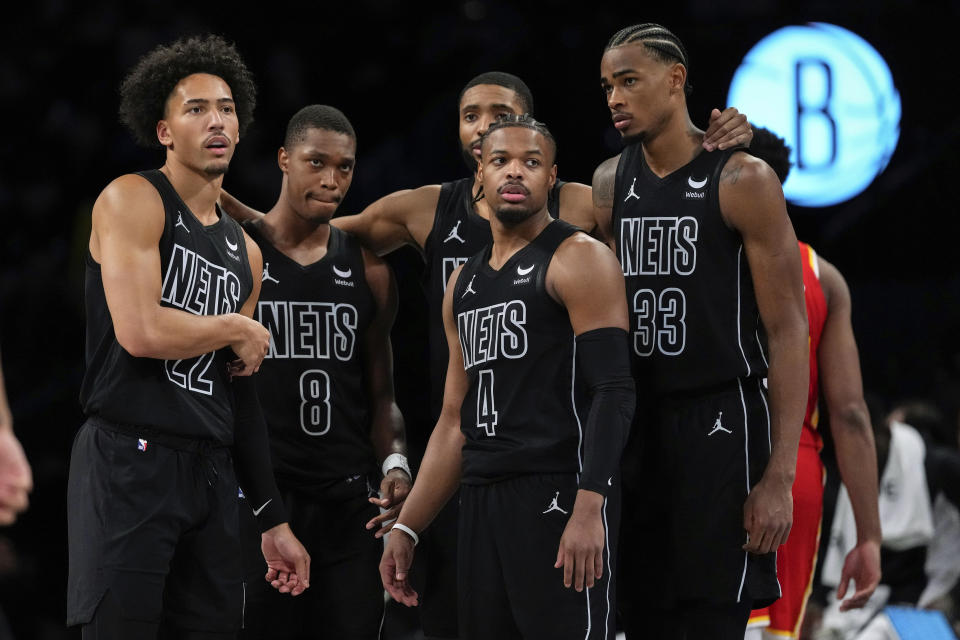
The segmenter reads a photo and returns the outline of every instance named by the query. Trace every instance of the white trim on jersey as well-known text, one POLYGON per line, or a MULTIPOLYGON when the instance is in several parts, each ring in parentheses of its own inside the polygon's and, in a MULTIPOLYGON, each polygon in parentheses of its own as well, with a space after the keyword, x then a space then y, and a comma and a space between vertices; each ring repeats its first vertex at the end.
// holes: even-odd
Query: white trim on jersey
POLYGON ((607 570, 606 608, 605 623, 605 630, 604 639, 609 638, 609 621, 611 608, 610 599, 610 591, 613 580, 613 576, 610 558, 611 558, 609 538, 609 526, 607 516, 607 499, 605 496, 603 504, 602 514, 605 536, 605 547, 607 570))
POLYGON ((768 452, 772 452, 771 423, 769 408, 765 395, 761 387, 762 383, 758 378, 757 385, 758 383, 758 392, 763 402, 765 410, 767 421, 768 451, 768 452))
POLYGON ((579 486, 580 475, 583 469, 582 455, 583 441, 583 430, 576 403, 575 392, 576 364, 577 350, 576 337, 574 337, 573 342, 571 378, 571 407, 578 427, 579 437, 579 441, 577 450, 578 460, 578 470, 577 481, 579 486))
POLYGON ((742 343, 741 336, 741 268, 743 244, 741 244, 738 250, 737 263, 737 280, 736 284, 737 296, 737 339, 741 354, 747 367, 746 376, 750 376, 752 371, 750 364, 745 354, 742 343))
POLYGON ((592 616, 590 594, 590 587, 585 587, 584 590, 586 607, 587 623, 585 637, 584 635, 584 640, 589 640, 591 634, 592 628, 592 616))
MULTIPOLYGON (((763 402, 765 410, 767 421, 768 451, 772 451, 771 425, 771 421, 768 403, 762 387, 763 382, 758 379, 757 383, 758 385, 758 392, 763 402)), ((779 576, 776 577, 778 586, 779 596, 782 597, 782 587, 779 581, 779 576)), ((776 558, 777 549, 776 548, 773 552, 776 558)))
POLYGON ((759 328, 755 331, 755 335, 761 357, 766 367, 769 368, 769 363, 764 351, 762 343, 759 337, 759 328))
MULTIPOLYGON (((751 488, 750 483, 749 443, 748 417, 742 384, 739 378, 737 379, 744 419, 743 422, 744 429, 746 482, 746 491, 749 496, 751 488)), ((749 552, 744 551, 744 563, 742 575, 737 597, 737 603, 741 602, 742 593, 748 566, 748 558, 749 552)))
POLYGON ((817 252, 809 245, 807 245, 812 258, 812 267, 815 275, 818 281, 820 280, 820 268, 818 256, 817 252))

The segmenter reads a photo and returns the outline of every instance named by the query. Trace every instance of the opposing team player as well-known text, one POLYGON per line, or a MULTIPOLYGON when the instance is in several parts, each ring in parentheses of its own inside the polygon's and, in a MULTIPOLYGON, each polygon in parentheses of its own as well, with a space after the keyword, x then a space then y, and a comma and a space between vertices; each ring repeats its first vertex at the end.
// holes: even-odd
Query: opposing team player
MULTIPOLYGON (((837 597, 845 598, 850 579, 855 581, 856 591, 840 605, 842 610, 862 607, 879 584, 881 535, 878 506, 876 453, 868 408, 864 399, 857 347, 851 323, 851 302, 849 290, 841 273, 802 241, 799 245, 803 268, 804 293, 810 336, 810 374, 806 413, 800 438, 795 480, 793 486, 793 526, 788 540, 777 552, 777 575, 784 595, 766 609, 752 612, 750 626, 756 629, 766 626, 766 634, 773 637, 799 638, 811 589, 819 544, 823 502, 824 468, 819 455, 823 443, 818 431, 819 416, 818 401, 822 389, 827 405, 831 435, 835 444, 836 459, 853 508, 858 542, 845 561, 837 597)), ((769 163, 782 184, 790 171, 789 150, 783 139, 767 129, 755 128, 750 153, 769 163)))
MULTIPOLYGON (((332 224, 357 236, 365 246, 381 256, 404 245, 414 246, 424 255, 426 266, 423 278, 428 300, 428 321, 432 417, 439 416, 448 356, 441 306, 446 284, 453 270, 492 241, 490 222, 492 211, 476 173, 482 136, 495 121, 509 115, 533 114, 534 103, 531 91, 520 78, 504 72, 487 72, 474 77, 462 88, 458 105, 459 138, 463 157, 470 175, 457 181, 424 186, 387 195, 371 204, 359 214, 336 218, 332 224)), ((425 634, 429 637, 455 638, 457 629, 455 588, 456 576, 456 501, 452 500, 424 536, 420 554, 425 567, 422 588, 421 617, 425 634)), ((549 193, 548 210, 552 214, 589 232, 597 226, 590 188, 585 185, 557 180, 549 193)), ((703 145, 725 147, 750 138, 750 130, 745 118, 733 108, 722 112, 714 111, 703 145)), ((225 194, 223 201, 225 209, 239 219, 254 219, 260 215, 225 194)), ((421 450, 429 433, 410 429, 411 449, 421 450)))
POLYGON ((290 120, 277 160, 284 176, 278 201, 264 217, 245 226, 265 256, 262 287, 255 317, 271 331, 271 346, 255 380, 268 425, 274 473, 294 527, 312 557, 312 590, 297 599, 286 598, 261 582, 249 594, 243 637, 272 638, 377 639, 385 605, 377 568, 384 544, 364 527, 384 507, 395 516, 412 483, 406 459, 402 416, 394 401, 390 332, 397 307, 396 288, 388 266, 346 233, 328 224, 352 182, 356 154, 356 135, 348 119, 337 108, 313 104, 297 112, 290 120), (382 463, 383 479, 379 483, 381 498, 368 502, 372 482, 377 482, 382 463))
POLYGON ((807 381, 807 335, 800 262, 779 183, 767 164, 739 151, 703 152, 702 134, 689 120, 686 103, 688 59, 684 47, 673 33, 658 25, 644 24, 621 29, 608 42, 601 63, 601 82, 614 123, 627 144, 622 154, 603 163, 594 174, 593 194, 599 208, 606 212, 600 230, 613 239, 626 281, 634 372, 638 390, 650 390, 653 402, 638 406, 632 442, 624 456, 624 531, 630 531, 635 543, 622 546, 620 591, 628 638, 706 637, 741 640, 751 608, 768 604, 781 595, 775 573, 775 549, 787 539, 792 517, 791 491, 807 381), (769 379, 769 400, 763 378, 769 379))
POLYGON ((261 253, 237 224, 216 207, 221 182, 240 136, 252 118, 256 88, 236 49, 218 37, 185 39, 152 51, 140 60, 121 86, 121 117, 141 143, 165 147, 165 164, 158 170, 122 176, 106 187, 94 204, 86 274, 87 370, 80 395, 87 419, 74 440, 68 488, 69 559, 68 624, 83 624, 83 638, 231 638, 242 623, 243 597, 236 500, 238 480, 257 509, 269 579, 282 590, 299 595, 309 584, 309 556, 291 532, 271 471, 266 430, 249 374, 257 370, 269 346, 269 332, 251 317, 260 287, 261 253))
POLYGON ((381 577, 394 599, 414 605, 418 596, 406 580, 418 536, 461 484, 458 570, 460 633, 462 638, 612 638, 614 631, 612 569, 619 510, 619 460, 633 410, 634 394, 626 348, 627 318, 622 278, 613 255, 601 244, 563 221, 553 220, 546 207, 548 194, 556 179, 556 144, 545 126, 525 117, 508 117, 490 127, 483 139, 479 176, 492 212, 493 243, 453 272, 445 292, 443 313, 450 354, 442 413, 431 436, 418 478, 395 524, 381 563, 381 577), (579 412, 586 391, 592 395, 589 414, 579 412))

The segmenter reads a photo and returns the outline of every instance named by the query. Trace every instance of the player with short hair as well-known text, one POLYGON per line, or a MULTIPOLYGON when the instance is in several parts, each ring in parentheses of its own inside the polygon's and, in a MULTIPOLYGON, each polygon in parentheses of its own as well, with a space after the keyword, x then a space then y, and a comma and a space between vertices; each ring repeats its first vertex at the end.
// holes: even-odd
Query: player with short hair
POLYGON ((390 333, 397 306, 397 292, 389 267, 350 235, 328 224, 352 183, 356 161, 356 134, 345 114, 328 105, 309 105, 291 116, 277 160, 283 176, 279 200, 265 216, 244 226, 264 255, 262 286, 255 317, 270 330, 271 346, 255 379, 267 422, 275 477, 294 526, 312 557, 312 590, 294 601, 261 584, 248 591, 244 638, 329 638, 339 640, 376 640, 382 624, 384 600, 377 569, 384 544, 364 527, 385 508, 395 516, 412 483, 405 453, 403 419, 394 401, 390 333), (377 483, 381 497, 371 498, 371 483, 377 483))
MULTIPOLYGON (((823 445, 819 431, 819 397, 822 389, 827 406, 830 430, 842 479, 850 494, 857 531, 857 543, 847 555, 837 595, 843 600, 852 578, 856 586, 855 592, 841 604, 841 610, 863 607, 876 587, 881 577, 880 558, 881 532, 878 505, 878 476, 875 447, 869 412, 864 398, 857 346, 852 327, 850 293, 841 272, 807 244, 799 242, 803 269, 804 294, 810 335, 810 373, 806 412, 799 442, 796 476, 793 485, 793 525, 790 537, 777 551, 777 572, 783 595, 766 609, 752 612, 748 634, 765 627, 764 634, 773 637, 799 638, 812 585, 819 547, 823 504, 824 468, 819 455, 823 445)), ((768 163, 782 184, 790 171, 789 150, 784 140, 768 129, 755 127, 750 153, 768 163)))
POLYGON ((442 412, 431 436, 418 478, 392 530, 381 565, 383 583, 394 598, 411 606, 418 598, 407 578, 418 536, 460 486, 458 581, 460 632, 462 638, 613 638, 614 632, 612 569, 619 511, 619 460, 632 413, 634 394, 625 347, 626 310, 622 278, 613 255, 601 244, 563 221, 554 220, 547 209, 548 194, 556 179, 556 144, 545 127, 529 118, 508 116, 491 126, 483 138, 478 175, 494 215, 491 221, 493 243, 453 272, 445 292, 443 313, 450 354, 442 412), (588 392, 592 397, 589 414, 581 411, 588 392))
POLYGON ((789 535, 792 515, 791 493, 807 376, 807 336, 800 262, 779 183, 768 165, 736 149, 705 153, 702 132, 691 123, 687 110, 689 59, 680 38, 659 24, 638 24, 618 31, 607 44, 601 62, 601 81, 613 122, 626 143, 623 153, 601 164, 594 175, 593 196, 602 213, 601 234, 613 241, 627 282, 632 360, 637 388, 653 392, 639 400, 632 439, 624 455, 624 528, 637 538, 622 548, 619 587, 627 637, 742 639, 751 607, 767 604, 780 596, 773 552, 789 535))
MULTIPOLYGON (((395 192, 378 199, 358 214, 335 218, 330 224, 357 236, 365 246, 381 256, 405 245, 415 246, 425 258, 426 267, 422 277, 428 303, 427 311, 431 415, 435 421, 440 413, 448 355, 441 310, 446 285, 454 269, 492 242, 490 222, 493 213, 476 173, 482 137, 492 124, 505 117, 534 113, 533 93, 521 78, 499 70, 478 74, 463 86, 458 103, 459 143, 469 175, 459 180, 395 192)), ((456 638, 457 631, 456 607, 457 501, 452 499, 423 537, 419 557, 424 566, 420 615, 426 637, 456 638)), ((550 214, 592 233, 597 224, 590 186, 557 180, 549 191, 547 207, 550 214)), ((750 128, 744 116, 732 108, 713 112, 704 145, 725 147, 750 138, 750 128)), ((261 215, 224 193, 223 208, 239 219, 255 219, 261 215)), ((409 429, 408 436, 412 451, 422 450, 430 433, 424 429, 409 429)), ((385 517, 371 524, 381 524, 385 517)))
POLYGON ((238 479, 256 509, 268 569, 267 580, 282 591, 297 595, 309 586, 309 556, 292 533, 271 472, 266 431, 251 379, 269 348, 269 332, 251 317, 260 287, 261 255, 256 245, 216 204, 222 180, 240 137, 250 123, 255 101, 254 81, 235 48, 220 37, 191 37, 154 49, 140 60, 121 85, 121 117, 141 143, 163 146, 166 160, 161 169, 122 176, 106 186, 94 205, 86 273, 87 368, 80 395, 87 420, 76 435, 71 458, 68 495, 69 552, 68 624, 81 624, 83 638, 233 638, 243 619, 243 598, 237 504, 238 479))

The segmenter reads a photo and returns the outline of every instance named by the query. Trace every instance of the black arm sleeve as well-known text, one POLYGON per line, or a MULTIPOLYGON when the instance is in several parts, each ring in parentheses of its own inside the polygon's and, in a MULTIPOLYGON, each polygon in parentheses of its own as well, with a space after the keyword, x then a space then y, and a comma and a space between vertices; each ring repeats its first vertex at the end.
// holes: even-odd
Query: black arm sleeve
POLYGON ((232 385, 235 396, 235 430, 233 450, 238 481, 255 515, 261 533, 288 520, 287 515, 274 478, 266 426, 252 377, 238 377, 233 380, 232 385))
POLYGON ((585 430, 583 467, 579 487, 605 495, 614 476, 618 475, 622 451, 627 440, 636 404, 635 386, 630 369, 627 333, 621 329, 610 327, 589 331, 576 337, 577 365, 589 388, 592 398, 590 411, 585 430))

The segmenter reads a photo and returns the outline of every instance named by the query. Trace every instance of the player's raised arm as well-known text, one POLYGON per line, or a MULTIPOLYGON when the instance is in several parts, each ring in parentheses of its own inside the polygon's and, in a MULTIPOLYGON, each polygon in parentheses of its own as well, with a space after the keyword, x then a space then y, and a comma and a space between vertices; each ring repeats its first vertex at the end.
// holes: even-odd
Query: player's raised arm
POLYGON ((242 223, 255 220, 262 218, 265 214, 251 207, 240 201, 225 190, 221 189, 219 203, 222 209, 235 220, 242 223))
POLYGON ((850 578, 855 580, 856 592, 841 603, 841 610, 862 607, 872 594, 880 580, 880 555, 881 533, 878 509, 878 476, 875 445, 869 412, 864 398, 858 351, 852 327, 850 293, 842 274, 830 263, 819 257, 820 281, 827 303, 828 310, 817 354, 822 388, 830 416, 829 424, 835 447, 837 461, 843 482, 847 489, 854 515, 857 533, 857 544, 846 557, 837 597, 843 600, 850 578))
POLYGON ((596 240, 577 234, 565 241, 558 250, 548 272, 547 287, 566 308, 576 339, 577 367, 582 372, 592 396, 591 409, 585 426, 583 467, 573 511, 560 542, 555 566, 564 568, 564 584, 580 590, 591 587, 603 574, 604 527, 601 512, 607 492, 617 483, 621 453, 627 439, 635 405, 635 389, 630 370, 627 339, 628 317, 622 272, 614 254, 596 240))
POLYGON ((166 359, 180 359, 198 356, 229 345, 252 370, 259 365, 269 346, 269 334, 260 324, 237 313, 209 316, 196 315, 161 305, 161 260, 158 246, 165 224, 163 205, 158 192, 147 180, 135 175, 125 175, 106 186, 94 205, 90 246, 91 256, 100 266, 106 300, 119 344, 132 356, 166 359))
POLYGON ((392 348, 390 334, 396 314, 398 302, 397 287, 390 268, 383 260, 364 250, 366 280, 375 300, 376 310, 373 320, 363 339, 364 372, 371 413, 371 437, 375 454, 381 465, 383 476, 378 497, 372 497, 369 501, 386 510, 366 524, 367 529, 390 523, 374 533, 378 538, 387 533, 411 488, 412 478, 407 459, 405 431, 403 417, 395 401, 394 389, 392 348))
POLYGON ((735 107, 728 107, 721 112, 719 109, 712 109, 710 116, 708 126, 704 133, 702 146, 708 151, 728 149, 737 146, 748 146, 753 138, 753 132, 745 114, 740 113, 735 107))
POLYGON ((595 232, 597 225, 597 219, 593 201, 592 190, 590 186, 578 183, 566 182, 560 187, 559 200, 559 208, 560 218, 590 234, 595 232))
POLYGON ((428 185, 415 189, 398 191, 381 198, 371 204, 358 214, 339 217, 332 220, 331 224, 358 237, 365 246, 378 255, 384 255, 405 245, 413 245, 422 253, 433 224, 434 216, 441 190, 440 185, 428 185))
POLYGON ((792 524, 792 486, 795 475, 797 451, 806 403, 805 396, 809 377, 808 330, 802 286, 802 272, 796 237, 788 217, 779 179, 765 162, 743 153, 736 153, 728 162, 721 173, 719 195, 721 211, 726 222, 740 233, 749 265, 760 315, 768 337, 769 353, 768 384, 770 399, 771 440, 772 448, 769 461, 761 479, 751 492, 744 506, 744 526, 750 536, 745 550, 757 553, 769 553, 785 542, 792 524))
POLYGON ((409 606, 417 605, 417 594, 409 584, 408 574, 413 558, 413 550, 419 535, 456 491, 461 476, 461 461, 464 438, 460 429, 460 410, 469 386, 468 378, 465 372, 456 323, 453 314, 453 292, 462 267, 458 267, 450 277, 443 302, 444 325, 450 354, 441 414, 429 440, 416 480, 393 528, 392 534, 388 540, 380 566, 380 571, 384 586, 394 599, 409 606))

